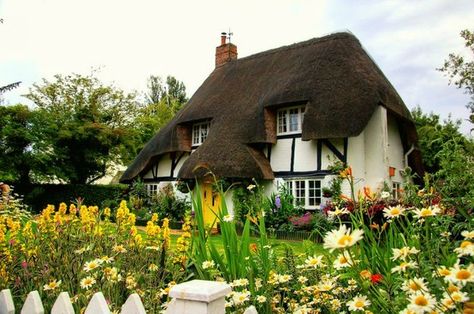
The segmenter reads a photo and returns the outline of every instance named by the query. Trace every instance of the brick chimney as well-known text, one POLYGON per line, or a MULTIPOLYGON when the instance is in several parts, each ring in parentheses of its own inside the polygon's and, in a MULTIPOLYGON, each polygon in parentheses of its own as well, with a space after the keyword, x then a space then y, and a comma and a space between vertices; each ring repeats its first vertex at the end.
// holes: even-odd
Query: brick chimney
POLYGON ((227 35, 224 31, 222 34, 221 32, 221 45, 217 47, 216 48, 216 58, 215 60, 216 68, 225 64, 226 63, 237 59, 237 48, 234 44, 230 43, 226 43, 227 39, 227 35))

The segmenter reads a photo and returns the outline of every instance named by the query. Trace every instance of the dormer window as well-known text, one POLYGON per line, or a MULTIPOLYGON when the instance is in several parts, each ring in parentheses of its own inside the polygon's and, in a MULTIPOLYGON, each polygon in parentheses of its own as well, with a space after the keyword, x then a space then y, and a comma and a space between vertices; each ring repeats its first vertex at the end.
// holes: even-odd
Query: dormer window
POLYGON ((192 145, 194 146, 198 146, 202 144, 205 140, 207 137, 209 130, 210 126, 210 122, 208 120, 207 122, 197 123, 193 125, 192 140, 192 145))
POLYGON ((304 106, 300 106, 296 107, 291 107, 278 110, 277 115, 277 131, 278 129, 277 135, 296 134, 301 133, 304 111, 305 110, 304 106))

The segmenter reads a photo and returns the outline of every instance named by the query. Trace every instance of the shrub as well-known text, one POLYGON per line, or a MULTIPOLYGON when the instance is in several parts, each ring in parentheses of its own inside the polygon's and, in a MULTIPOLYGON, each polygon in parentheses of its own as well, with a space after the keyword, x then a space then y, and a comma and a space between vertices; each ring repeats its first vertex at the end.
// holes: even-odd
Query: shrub
POLYGON ((24 196, 24 202, 31 208, 34 213, 38 213, 49 204, 58 204, 64 201, 69 202, 77 202, 78 199, 82 199, 83 204, 102 206, 117 203, 122 199, 126 198, 128 191, 128 186, 120 184, 114 185, 90 185, 68 184, 32 184, 30 185, 16 185, 15 188, 18 193, 24 196))

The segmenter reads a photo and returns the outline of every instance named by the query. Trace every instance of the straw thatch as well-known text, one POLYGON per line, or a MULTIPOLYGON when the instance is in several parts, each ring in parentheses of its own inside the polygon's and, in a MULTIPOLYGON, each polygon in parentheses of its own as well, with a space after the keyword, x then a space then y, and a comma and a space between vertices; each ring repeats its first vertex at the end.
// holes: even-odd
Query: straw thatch
MULTIPOLYGON (((151 139, 122 177, 121 181, 125 182, 145 173, 160 155, 171 152, 191 152, 191 124, 205 120, 211 120, 210 132, 205 142, 186 160, 179 173, 179 178, 193 178, 196 174, 195 169, 206 167, 219 177, 271 179, 273 174, 270 164, 259 147, 263 144, 276 142, 275 112, 279 108, 295 104, 305 104, 306 108, 301 139, 308 140, 357 136, 364 129, 377 106, 385 106, 390 114, 396 117, 399 123, 405 148, 409 148, 417 140, 415 128, 408 110, 391 84, 364 50, 356 37, 348 33, 337 33, 330 35, 271 50, 233 61, 216 68, 172 121, 151 139)), ((412 154, 411 162, 415 169, 422 168, 417 154, 412 154)))

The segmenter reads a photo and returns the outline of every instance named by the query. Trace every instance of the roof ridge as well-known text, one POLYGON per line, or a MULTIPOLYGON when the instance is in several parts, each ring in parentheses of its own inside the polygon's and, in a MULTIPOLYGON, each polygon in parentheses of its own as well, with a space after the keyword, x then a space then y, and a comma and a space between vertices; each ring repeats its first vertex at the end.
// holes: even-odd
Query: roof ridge
POLYGON ((257 53, 241 58, 229 63, 229 64, 236 63, 240 61, 251 60, 260 57, 280 52, 287 51, 304 47, 328 41, 340 39, 349 38, 355 39, 358 43, 359 41, 353 34, 349 32, 337 32, 335 33, 331 33, 327 35, 321 37, 317 37, 307 40, 289 45, 287 45, 257 53))

